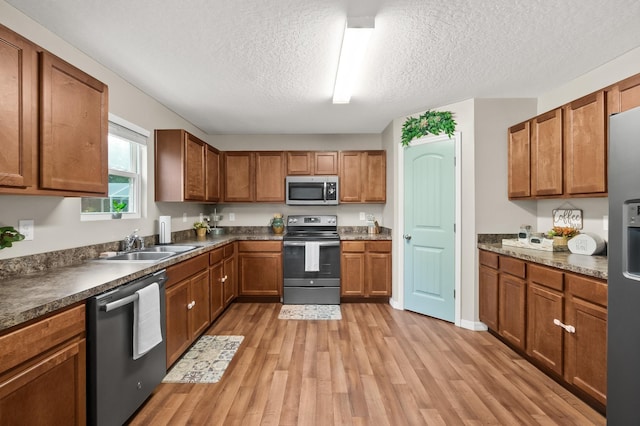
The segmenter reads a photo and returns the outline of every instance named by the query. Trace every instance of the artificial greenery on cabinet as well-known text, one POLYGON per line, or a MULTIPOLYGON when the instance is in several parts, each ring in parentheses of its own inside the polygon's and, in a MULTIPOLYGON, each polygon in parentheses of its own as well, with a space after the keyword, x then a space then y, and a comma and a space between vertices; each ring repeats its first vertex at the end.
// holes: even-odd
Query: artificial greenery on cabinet
POLYGON ((402 129, 402 134, 401 141, 403 146, 408 146, 412 140, 425 136, 429 134, 436 135, 444 133, 451 137, 455 131, 456 123, 453 117, 453 113, 449 111, 431 111, 429 110, 417 117, 408 117, 404 123, 402 129))

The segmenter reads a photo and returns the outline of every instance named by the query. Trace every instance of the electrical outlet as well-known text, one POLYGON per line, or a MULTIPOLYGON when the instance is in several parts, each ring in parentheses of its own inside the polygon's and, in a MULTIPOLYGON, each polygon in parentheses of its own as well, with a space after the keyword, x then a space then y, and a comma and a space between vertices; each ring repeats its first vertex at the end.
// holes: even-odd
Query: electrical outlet
POLYGON ((228 217, 229 221, 235 221, 236 217, 235 218, 235 213, 229 213, 228 217))
POLYGON ((603 230, 608 231, 608 227, 609 223, 608 215, 604 215, 603 218, 603 230))
POLYGON ((359 215, 359 219, 362 221, 366 220, 366 216, 365 212, 360 212, 359 215))
POLYGON ((199 222, 203 222, 203 213, 200 213, 199 216, 199 222))
POLYGON ((25 236, 24 240, 34 240, 34 220, 19 220, 19 233, 25 236))
POLYGON ((183 213, 182 222, 185 223, 187 222, 187 213, 183 213))

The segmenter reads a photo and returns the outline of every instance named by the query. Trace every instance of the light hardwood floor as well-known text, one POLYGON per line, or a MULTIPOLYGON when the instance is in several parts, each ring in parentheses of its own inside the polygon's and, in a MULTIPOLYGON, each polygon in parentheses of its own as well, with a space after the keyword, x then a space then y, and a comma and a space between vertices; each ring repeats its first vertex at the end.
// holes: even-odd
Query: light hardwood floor
POLYGON ((487 332, 476 332, 458 328, 448 323, 405 311, 398 311, 385 304, 342 304, 342 321, 298 321, 277 319, 281 304, 235 303, 205 333, 246 336, 238 352, 219 383, 213 384, 161 384, 132 420, 133 425, 522 425, 604 425, 606 419, 530 364, 487 332))

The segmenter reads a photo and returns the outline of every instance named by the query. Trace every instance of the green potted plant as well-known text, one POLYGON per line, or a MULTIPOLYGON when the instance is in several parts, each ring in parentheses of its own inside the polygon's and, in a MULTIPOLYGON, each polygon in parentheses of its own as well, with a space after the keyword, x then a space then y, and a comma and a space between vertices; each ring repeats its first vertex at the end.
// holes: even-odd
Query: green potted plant
POLYGON ((24 235, 20 234, 15 228, 11 227, 0 227, 0 249, 9 248, 7 247, 12 247, 12 243, 23 240, 25 238, 24 235))
POLYGON ((401 141, 403 146, 408 146, 412 140, 429 134, 436 135, 444 133, 451 137, 455 131, 456 124, 451 111, 427 111, 418 117, 408 117, 403 125, 401 141))
POLYGON ((112 202, 112 218, 115 219, 121 219, 122 215, 122 213, 127 207, 127 203, 124 201, 118 201, 114 199, 112 202))
POLYGON ((194 222, 193 227, 196 231, 196 232, 198 239, 204 239, 206 238, 206 234, 210 232, 210 227, 208 222, 206 221, 196 221, 198 222, 194 222))

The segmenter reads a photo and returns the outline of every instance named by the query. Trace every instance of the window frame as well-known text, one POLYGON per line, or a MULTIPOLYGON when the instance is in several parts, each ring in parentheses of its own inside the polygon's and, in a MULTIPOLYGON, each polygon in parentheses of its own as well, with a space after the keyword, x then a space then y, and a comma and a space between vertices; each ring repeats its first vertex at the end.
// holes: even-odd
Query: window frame
MULTIPOLYGON (((121 118, 109 113, 109 133, 128 141, 132 144, 132 148, 137 145, 135 158, 137 169, 137 173, 116 169, 108 168, 108 175, 120 176, 133 179, 132 191, 136 194, 133 197, 133 212, 122 212, 122 219, 138 219, 144 217, 143 212, 147 195, 143 184, 147 178, 146 172, 147 146, 147 141, 151 134, 148 130, 142 128, 121 118), (135 133, 137 137, 130 137, 114 130, 120 127, 126 133, 135 133)), ((112 216, 112 212, 102 212, 96 213, 82 212, 82 201, 80 204, 80 216, 81 221, 94 221, 113 220, 112 216)), ((94 198, 110 199, 110 197, 89 197, 94 198)))

